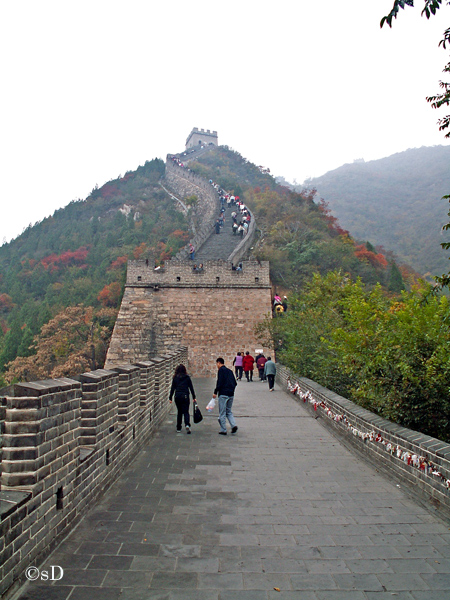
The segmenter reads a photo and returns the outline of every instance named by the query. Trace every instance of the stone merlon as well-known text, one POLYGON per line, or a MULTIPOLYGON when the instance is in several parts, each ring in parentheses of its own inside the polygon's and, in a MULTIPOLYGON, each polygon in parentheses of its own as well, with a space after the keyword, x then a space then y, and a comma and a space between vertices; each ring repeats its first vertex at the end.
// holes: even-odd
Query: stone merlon
POLYGON ((203 272, 193 271, 193 261, 178 261, 172 260, 167 262, 164 268, 155 270, 151 265, 147 266, 144 260, 136 261, 129 261, 128 266, 126 287, 133 287, 190 288, 218 288, 222 287, 233 288, 270 288, 269 262, 246 261, 242 262, 242 271, 233 270, 231 262, 218 260, 204 261, 203 266, 203 272))

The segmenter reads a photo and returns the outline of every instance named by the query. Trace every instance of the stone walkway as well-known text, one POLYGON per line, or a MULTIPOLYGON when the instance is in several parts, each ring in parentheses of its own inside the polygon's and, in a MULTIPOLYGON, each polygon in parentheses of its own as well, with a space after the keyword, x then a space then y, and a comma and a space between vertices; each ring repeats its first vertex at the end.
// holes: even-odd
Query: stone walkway
POLYGON ((175 416, 171 415, 157 434, 97 506, 45 562, 43 570, 55 564, 65 569, 63 579, 53 584, 32 582, 16 596, 22 600, 403 600, 450 600, 450 526, 414 502, 405 492, 347 450, 291 396, 278 390, 270 394, 266 383, 241 381, 237 389, 234 410, 239 429, 236 435, 218 436, 217 410, 209 416, 204 408, 211 396, 213 380, 193 380, 206 419, 193 427, 193 435, 175 434, 175 416))
POLYGON ((209 260, 227 260, 238 244, 242 241, 242 237, 237 235, 233 235, 232 228, 233 221, 231 215, 233 211, 238 211, 234 206, 230 208, 226 208, 225 217, 225 222, 220 234, 215 234, 213 230, 211 235, 199 249, 196 253, 195 261, 197 264, 209 260))

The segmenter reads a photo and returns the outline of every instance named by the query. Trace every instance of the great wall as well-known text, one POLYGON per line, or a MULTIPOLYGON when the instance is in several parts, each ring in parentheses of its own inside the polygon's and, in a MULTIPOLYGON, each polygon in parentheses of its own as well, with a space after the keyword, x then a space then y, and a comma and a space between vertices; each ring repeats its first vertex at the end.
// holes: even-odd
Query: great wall
MULTIPOLYGON (((181 362, 188 364, 190 372, 197 377, 212 377, 215 372, 215 359, 220 353, 229 365, 237 348, 260 348, 253 326, 271 314, 271 288, 268 264, 245 259, 254 240, 255 218, 246 238, 227 240, 225 253, 221 246, 222 260, 214 254, 214 247, 224 243, 225 236, 214 236, 213 228, 218 206, 218 195, 209 183, 168 159, 164 187, 181 202, 194 194, 198 199, 192 218, 193 243, 204 266, 203 272, 194 272, 185 248, 162 269, 156 270, 143 261, 129 261, 125 292, 104 369, 64 379, 16 384, 0 391, 1 462, 0 489, 1 511, 0 572, 0 594, 9 599, 24 581, 24 570, 32 564, 39 564, 75 526, 133 460, 167 417, 169 411, 168 394, 174 367, 181 362), (234 271, 231 265, 243 260, 243 271, 234 271)), ((450 514, 450 445, 406 429, 376 416, 314 383, 289 372, 280 365, 276 380, 340 439, 382 470, 412 487, 422 498, 445 514, 450 514)), ((197 144, 195 137, 191 158, 210 149, 197 144)))

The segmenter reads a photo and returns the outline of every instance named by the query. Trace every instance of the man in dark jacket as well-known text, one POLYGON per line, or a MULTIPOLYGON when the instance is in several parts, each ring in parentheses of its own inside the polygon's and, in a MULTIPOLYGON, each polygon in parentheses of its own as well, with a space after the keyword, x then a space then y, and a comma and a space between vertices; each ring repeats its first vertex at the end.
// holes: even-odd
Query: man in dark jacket
POLYGON ((227 435, 226 420, 228 419, 233 435, 238 429, 231 409, 234 398, 234 391, 237 383, 233 372, 224 365, 224 359, 220 357, 215 361, 218 369, 218 375, 216 385, 213 396, 215 399, 218 395, 219 409, 219 422, 221 429, 219 432, 220 435, 227 435))

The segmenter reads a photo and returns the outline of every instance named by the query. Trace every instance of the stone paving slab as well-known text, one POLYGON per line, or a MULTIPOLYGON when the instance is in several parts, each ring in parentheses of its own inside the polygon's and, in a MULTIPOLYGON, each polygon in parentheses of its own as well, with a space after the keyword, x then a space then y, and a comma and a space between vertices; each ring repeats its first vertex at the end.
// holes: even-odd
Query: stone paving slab
POLYGON ((210 416, 204 408, 215 384, 211 379, 193 381, 205 417, 202 423, 193 426, 193 435, 175 434, 175 414, 171 415, 119 480, 40 568, 58 565, 65 570, 60 582, 31 581, 15 595, 17 600, 294 600, 450 600, 450 524, 417 503, 403 490, 340 444, 320 423, 309 415, 293 397, 278 390, 270 394, 266 382, 239 382, 233 408, 239 429, 236 435, 218 436, 217 410, 210 416))
MULTIPOLYGON (((210 236, 198 250, 195 255, 195 262, 198 264, 207 260, 227 260, 237 246, 243 239, 240 235, 234 235, 232 231, 232 225, 233 221, 231 215, 233 211, 239 212, 236 206, 228 208, 225 203, 225 223, 219 234, 215 234, 215 230, 213 229, 210 236)), ((218 213, 216 218, 218 218, 220 209, 218 209, 218 213)))

